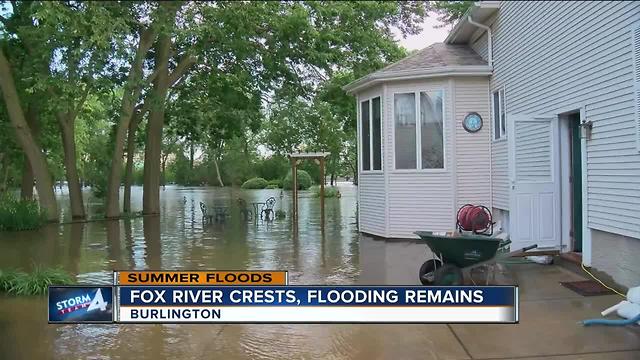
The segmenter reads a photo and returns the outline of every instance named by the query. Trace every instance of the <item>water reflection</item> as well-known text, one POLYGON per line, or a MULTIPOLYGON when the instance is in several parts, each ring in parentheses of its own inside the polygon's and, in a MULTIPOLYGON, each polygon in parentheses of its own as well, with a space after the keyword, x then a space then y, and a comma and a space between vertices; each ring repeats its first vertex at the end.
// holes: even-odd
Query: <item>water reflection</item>
MULTIPOLYGON (((297 232, 292 231, 293 224, 290 214, 291 202, 290 193, 277 190, 244 190, 225 188, 192 188, 168 186, 161 194, 161 216, 150 216, 117 221, 107 221, 47 226, 34 232, 0 233, 0 264, 2 268, 29 268, 36 264, 62 267, 74 274, 80 283, 111 283, 113 269, 288 269, 292 284, 348 284, 361 282, 382 283, 385 275, 362 278, 363 266, 379 273, 385 260, 382 254, 378 258, 381 262, 360 266, 361 238, 356 231, 356 188, 342 185, 342 198, 326 199, 325 226, 321 226, 319 200, 306 191, 299 194, 299 226, 297 232), (237 198, 244 198, 248 203, 264 200, 271 196, 277 199, 275 210, 285 210, 288 217, 271 222, 244 220, 237 205, 237 198), (206 224, 201 221, 200 202, 210 205, 230 205, 230 217, 224 222, 206 224)), ((349 343, 364 331, 357 326, 265 325, 261 326, 231 325, 55 326, 46 324, 46 302, 41 298, 16 298, 2 297, 0 301, 0 358, 206 358, 244 358, 285 358, 292 353, 300 357, 342 357, 353 347, 349 343)), ((133 210, 141 208, 141 191, 136 187, 132 194, 133 210)), ((87 203, 90 212, 101 210, 101 205, 89 196, 87 203)), ((380 250, 374 245, 368 244, 369 249, 380 250)), ((61 200, 61 207, 68 206, 61 200)))

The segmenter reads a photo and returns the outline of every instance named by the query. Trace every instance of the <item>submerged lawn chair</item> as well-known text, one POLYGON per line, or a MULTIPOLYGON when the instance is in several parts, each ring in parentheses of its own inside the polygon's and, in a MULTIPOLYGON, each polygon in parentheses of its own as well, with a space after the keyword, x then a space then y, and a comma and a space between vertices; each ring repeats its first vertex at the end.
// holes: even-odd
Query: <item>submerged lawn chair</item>
POLYGON ((214 215, 208 213, 206 204, 205 204, 202 202, 199 203, 202 214, 202 219, 203 223, 206 223, 207 221, 212 224, 214 215))
POLYGON ((243 217, 245 221, 251 220, 253 215, 252 209, 248 208, 247 204, 245 200, 241 198, 238 198, 237 200, 240 212, 243 217))
POLYGON ((274 207, 276 203, 276 201, 275 197, 270 197, 265 201, 265 205, 263 205, 260 215, 261 220, 264 219, 268 221, 272 221, 275 217, 274 211, 274 207))

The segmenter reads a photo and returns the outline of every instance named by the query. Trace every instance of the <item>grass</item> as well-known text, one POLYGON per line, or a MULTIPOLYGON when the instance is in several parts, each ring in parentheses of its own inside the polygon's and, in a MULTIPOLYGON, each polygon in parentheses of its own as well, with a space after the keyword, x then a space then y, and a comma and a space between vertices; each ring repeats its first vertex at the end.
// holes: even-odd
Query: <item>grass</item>
MULTIPOLYGON (((327 198, 337 198, 341 197, 341 194, 337 187, 325 187, 324 193, 324 197, 327 198)), ((315 185, 312 189, 313 195, 315 197, 320 197, 320 187, 315 185)))
POLYGON ((36 229, 45 224, 46 220, 45 214, 40 208, 37 202, 32 200, 21 200, 10 194, 4 194, 0 196, 0 230, 5 231, 19 231, 36 229))
POLYGON ((70 274, 63 270, 58 268, 47 268, 36 266, 32 273, 26 273, 21 271, 11 270, 0 270, 0 291, 11 295, 20 296, 43 295, 47 293, 49 285, 66 285, 73 284, 74 280, 70 274))
POLYGON ((263 178, 255 177, 257 178, 252 178, 244 182, 241 186, 242 189, 263 189, 267 187, 268 183, 264 178, 263 178))

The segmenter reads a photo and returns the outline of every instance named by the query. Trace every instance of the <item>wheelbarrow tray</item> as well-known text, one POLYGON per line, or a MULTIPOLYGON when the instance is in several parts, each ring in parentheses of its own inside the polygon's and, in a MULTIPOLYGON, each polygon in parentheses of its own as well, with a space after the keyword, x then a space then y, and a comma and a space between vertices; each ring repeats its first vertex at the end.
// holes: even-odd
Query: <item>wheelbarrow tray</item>
POLYGON ((445 235, 441 233, 435 233, 427 231, 418 231, 414 233, 425 241, 430 250, 446 264, 453 264, 460 268, 467 268, 493 259, 501 245, 502 239, 479 235, 466 234, 457 232, 450 232, 445 235))

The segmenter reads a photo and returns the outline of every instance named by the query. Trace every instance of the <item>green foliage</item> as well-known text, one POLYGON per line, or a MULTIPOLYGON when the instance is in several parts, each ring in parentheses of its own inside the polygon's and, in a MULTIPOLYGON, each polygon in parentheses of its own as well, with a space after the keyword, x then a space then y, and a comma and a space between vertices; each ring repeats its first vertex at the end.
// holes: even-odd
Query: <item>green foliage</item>
POLYGON ((241 187, 243 189, 263 189, 267 187, 268 183, 264 178, 252 178, 243 183, 241 187))
POLYGON ((285 219, 286 217, 286 213, 285 211, 281 209, 277 209, 275 213, 275 218, 278 219, 285 219))
MULTIPOLYGON (((327 198, 332 198, 341 197, 341 194, 337 187, 325 187, 324 192, 324 197, 327 198)), ((320 197, 320 188, 319 186, 315 186, 313 187, 312 188, 313 196, 316 197, 320 197)))
POLYGON ((432 4, 435 13, 438 14, 438 20, 446 25, 450 25, 456 23, 467 11, 476 1, 470 1, 466 0, 464 1, 433 1, 432 4))
MULTIPOLYGON (((312 179, 308 172, 303 170, 297 169, 297 181, 299 190, 306 190, 310 188, 312 184, 312 179)), ((283 188, 287 190, 292 190, 292 173, 290 170, 287 175, 283 181, 283 188)))
POLYGON ((262 177, 268 180, 280 180, 285 177, 291 166, 287 158, 283 156, 278 155, 274 155, 267 158, 261 159, 257 159, 255 168, 258 176, 262 177))
POLYGON ((8 271, 0 271, 0 291, 13 295, 19 296, 42 295, 46 294, 50 285, 66 285, 73 284, 74 280, 70 274, 63 270, 58 268, 45 268, 37 266, 31 273, 10 270, 8 271))
POLYGON ((276 184, 268 184, 266 187, 266 189, 278 189, 281 187, 276 184))
POLYGON ((273 188, 282 188, 282 181, 283 180, 279 179, 268 180, 268 186, 276 186, 273 188))
POLYGON ((46 221, 46 217, 36 201, 18 199, 10 194, 6 193, 1 195, 0 196, 0 230, 11 231, 32 230, 41 227, 46 221))

